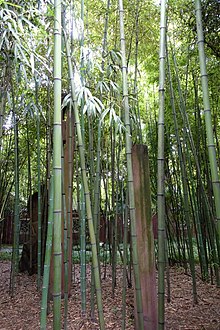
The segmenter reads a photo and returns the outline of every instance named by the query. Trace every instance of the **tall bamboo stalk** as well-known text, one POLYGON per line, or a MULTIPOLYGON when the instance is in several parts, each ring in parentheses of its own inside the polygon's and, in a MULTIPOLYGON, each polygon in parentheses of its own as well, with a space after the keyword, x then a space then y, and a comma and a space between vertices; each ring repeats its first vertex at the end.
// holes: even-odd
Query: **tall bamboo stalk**
POLYGON ((30 148, 30 144, 29 129, 28 120, 26 120, 26 124, 27 140, 27 151, 28 169, 28 187, 29 205, 29 215, 30 219, 29 224, 29 232, 30 250, 30 256, 29 261, 30 265, 30 269, 32 269, 33 254, 32 237, 32 226, 33 212, 32 193, 32 184, 31 165, 30 148))
POLYGON ((41 270, 42 254, 41 256, 42 251, 41 246, 42 246, 41 239, 42 232, 41 234, 42 229, 41 222, 42 221, 41 216, 41 163, 40 165, 41 160, 40 137, 40 115, 38 101, 38 84, 36 76, 35 78, 35 95, 37 110, 37 168, 38 188, 38 204, 37 202, 38 208, 38 218, 37 216, 38 221, 38 225, 37 246, 37 286, 38 290, 40 290, 41 280, 41 270))
POLYGON ((50 180, 49 197, 49 202, 48 223, 47 231, 46 248, 45 256, 44 269, 43 279, 42 292, 41 309, 40 322, 40 329, 42 330, 46 330, 47 314, 47 306, 49 287, 50 269, 51 257, 52 249, 53 227, 53 204, 54 188, 53 190, 54 182, 53 178, 52 176, 50 180))
POLYGON ((126 279, 127 271, 128 251, 128 226, 128 191, 126 192, 125 201, 123 199, 124 199, 123 192, 123 186, 122 188, 122 206, 124 201, 125 203, 125 209, 123 213, 124 230, 123 241, 123 280, 122 299, 122 330, 125 330, 126 328, 126 295, 127 283, 126 279))
POLYGON ((194 303, 198 303, 197 296, 196 283, 195 270, 195 266, 193 246, 192 235, 192 227, 190 219, 189 191, 187 171, 186 170, 186 156, 188 149, 186 151, 185 145, 187 145, 186 139, 188 134, 187 133, 187 127, 185 102, 184 101, 180 84, 179 77, 177 69, 176 62, 174 61, 176 72, 176 77, 177 79, 179 96, 180 100, 179 105, 181 113, 184 113, 185 115, 183 119, 183 141, 182 145, 180 139, 178 129, 179 131, 177 120, 175 109, 174 96, 171 79, 169 60, 168 57, 168 72, 170 83, 171 103, 173 114, 174 119, 175 133, 177 141, 178 149, 178 155, 180 162, 181 175, 183 190, 184 219, 186 224, 187 230, 187 243, 189 257, 189 261, 192 278, 193 290, 193 295, 194 303))
POLYGON ((64 317, 64 329, 67 329, 68 306, 68 300, 69 288, 71 284, 71 276, 68 274, 71 273, 72 275, 72 186, 73 176, 72 178, 73 172, 73 158, 72 160, 73 152, 73 120, 72 105, 70 103, 68 113, 68 154, 67 158, 68 162, 68 174, 64 176, 68 177, 68 188, 64 186, 64 191, 66 188, 66 197, 67 203, 66 208, 67 212, 66 227, 66 238, 65 263, 65 277, 64 290, 65 294, 64 317))
POLYGON ((63 253, 63 258, 62 258, 64 265, 63 265, 62 266, 62 276, 64 276, 64 288, 63 286, 64 292, 64 330, 68 329, 67 328, 68 305, 68 253, 67 236, 67 232, 68 228, 67 223, 67 207, 66 203, 65 184, 65 177, 64 170, 65 172, 64 166, 65 168, 64 161, 64 148, 62 143, 62 155, 61 159, 62 167, 62 213, 63 239, 62 237, 63 243, 62 251, 63 253), (64 270, 63 272, 63 267, 64 266, 64 270))
POLYGON ((158 129, 158 177, 157 196, 158 218, 158 329, 160 330, 164 329, 165 323, 165 310, 164 306, 165 294, 165 283, 164 279, 165 271, 165 207, 164 170, 164 121, 165 99, 165 72, 166 50, 166 0, 162 0, 161 3, 160 31, 160 53, 159 57, 160 61, 159 74, 159 106, 158 129))
POLYGON ((3 119, 5 107, 6 101, 6 94, 3 90, 3 88, 1 85, 0 90, 0 154, 1 156, 2 149, 2 145, 3 129, 3 119))
POLYGON ((216 151, 214 142, 214 138, 212 126, 211 108, 210 105, 208 83, 208 78, 206 66, 206 58, 204 46, 204 38, 202 20, 201 0, 195 0, 196 19, 197 27, 198 45, 200 66, 201 78, 203 96, 203 100, 205 119, 207 137, 207 141, 209 157, 213 189, 215 204, 217 223, 218 236, 220 237, 220 184, 218 172, 218 168, 216 158, 216 151))
POLYGON ((134 81, 134 85, 133 89, 134 97, 135 98, 133 104, 136 120, 135 118, 138 127, 137 128, 137 136, 140 144, 141 142, 142 144, 142 134, 141 125, 140 110, 138 96, 138 88, 137 84, 138 70, 138 61, 139 33, 139 24, 140 6, 141 8, 140 0, 136 0, 135 9, 135 66, 134 81))
POLYGON ((135 217, 135 202, 134 198, 133 175, 132 167, 131 150, 132 145, 131 132, 131 128, 129 110, 128 90, 127 77, 126 52, 125 44, 124 23, 124 17, 123 0, 119 0, 119 7, 120 29, 120 42, 121 46, 122 66, 123 92, 123 96, 124 116, 126 132, 126 150, 127 170, 128 174, 127 178, 128 182, 129 202, 129 207, 131 222, 132 249, 133 268, 134 272, 135 288, 136 297, 137 313, 137 328, 140 330, 144 329, 142 302, 141 289, 140 282, 139 269, 137 249, 137 239, 135 217))
MULTIPOLYGON (((205 190, 203 181, 202 180, 200 167, 201 167, 198 157, 198 154, 196 150, 191 129, 189 120, 188 115, 186 111, 186 105, 184 100, 180 82, 176 59, 174 52, 173 53, 173 57, 175 69, 175 75, 177 82, 179 97, 180 98, 179 105, 179 109, 182 117, 184 129, 184 140, 187 146, 187 152, 191 148, 193 155, 201 187, 201 191, 205 200, 204 206, 208 210, 204 210, 209 214, 211 209, 205 190)), ((219 274, 217 262, 216 248, 215 245, 214 238, 216 238, 216 245, 218 250, 219 250, 218 246, 219 242, 217 235, 216 227, 212 228, 213 227, 212 214, 206 218, 205 222, 208 228, 209 233, 213 232, 212 237, 209 237, 213 252, 212 255, 213 259, 216 278, 218 284, 220 279, 219 274)), ((192 249, 192 241, 190 244, 192 249)), ((191 269, 192 271, 192 266, 191 269)))
MULTIPOLYGON (((86 313, 86 216, 85 195, 84 190, 83 183, 81 183, 80 200, 80 280, 81 302, 81 310, 83 317, 86 313)), ((81 83, 84 88, 85 84, 85 71, 84 50, 84 25, 80 41, 81 56, 80 61, 80 77, 81 83)), ((80 118, 80 120, 82 131, 82 139, 84 145, 85 143, 85 120, 83 114, 80 118)), ((83 23, 84 24, 84 0, 81 0, 81 9, 80 16, 83 23)), ((81 101, 81 113, 83 113, 84 103, 85 105, 85 101, 83 98, 81 101)), ((94 315, 94 304, 91 304, 91 312, 92 318, 94 315)), ((92 270, 91 275, 92 277, 92 270)))
POLYGON ((54 205, 53 209, 54 219, 53 242, 54 270, 53 300, 54 303, 53 308, 53 316, 54 324, 53 326, 55 330, 59 330, 61 327, 61 266, 62 257, 61 244, 61 232, 62 210, 62 182, 61 173, 62 169, 61 160, 61 146, 62 142, 61 123, 61 51, 62 47, 61 28, 61 14, 62 0, 55 0, 54 3, 54 70, 54 112, 53 135, 53 144, 54 148, 53 161, 54 189, 57 192, 54 195, 54 205))
POLYGON ((14 88, 12 78, 11 80, 12 104, 13 109, 13 113, 14 135, 14 152, 15 156, 14 161, 14 175, 15 191, 14 212, 13 235, 13 239, 12 260, 11 267, 10 288, 10 292, 12 296, 14 295, 15 281, 16 276, 18 271, 19 247, 19 231, 20 227, 19 218, 19 211, 20 213, 19 206, 19 152, 18 145, 19 147, 18 138, 18 121, 16 111, 15 101, 14 88))
POLYGON ((13 234, 13 242, 12 261, 11 270, 10 287, 10 291, 12 297, 14 294, 15 282, 15 278, 17 274, 18 270, 19 248, 19 230, 20 226, 19 221, 19 168, 18 137, 18 121, 16 117, 15 110, 14 108, 13 118, 14 120, 14 139, 15 161, 15 168, 14 166, 15 172, 15 180, 14 178, 15 186, 15 196, 14 213, 13 234))
POLYGON ((80 157, 82 178, 83 185, 85 197, 87 218, 89 230, 91 246, 92 248, 92 260, 94 275, 98 311, 99 319, 99 325, 101 330, 105 329, 102 300, 101 283, 99 271, 99 267, 97 253, 97 247, 95 234, 93 220, 90 195, 87 176, 86 171, 85 154, 80 122, 75 93, 74 77, 68 42, 66 36, 65 37, 66 49, 68 62, 69 74, 70 81, 71 87, 71 91, 75 117, 76 129, 78 140, 78 144, 80 157))

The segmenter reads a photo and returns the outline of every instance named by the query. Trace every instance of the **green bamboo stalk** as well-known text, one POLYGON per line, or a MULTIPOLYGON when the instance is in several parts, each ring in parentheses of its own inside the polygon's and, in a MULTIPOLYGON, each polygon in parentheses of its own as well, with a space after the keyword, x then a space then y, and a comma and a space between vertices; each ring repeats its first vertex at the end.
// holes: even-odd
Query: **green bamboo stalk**
MULTIPOLYGON (((81 311, 83 317, 86 313, 86 214, 85 195, 83 183, 80 194, 80 280, 81 302, 81 311)), ((85 84, 85 74, 84 51, 84 28, 80 42, 81 53, 80 66, 80 77, 81 83, 84 88, 85 84)), ((82 141, 85 146, 85 122, 83 114, 80 119, 82 135, 82 141)), ((84 23, 84 0, 81 0, 81 12, 80 14, 82 22, 84 23)), ((81 113, 83 113, 84 104, 84 98, 81 101, 81 113)), ((94 304, 91 304, 91 313, 93 317, 94 311, 94 304)), ((92 270, 91 273, 92 275, 92 270)))
POLYGON ((15 280, 15 278, 18 272, 19 247, 19 231, 20 227, 19 220, 19 211, 20 213, 19 206, 19 161, 18 140, 18 121, 16 117, 15 110, 14 108, 13 112, 14 126, 14 140, 15 162, 14 166, 15 175, 15 180, 14 178, 15 186, 15 197, 14 214, 13 235, 13 241, 12 262, 11 267, 10 288, 10 292, 12 297, 14 296, 15 280))
MULTIPOLYGON (((173 155, 173 152, 170 151, 171 164, 173 173, 173 182, 171 182, 170 186, 173 187, 174 183, 177 187, 177 193, 176 191, 174 195, 174 192, 172 188, 172 193, 174 196, 171 200, 172 209, 172 213, 174 213, 175 208, 178 207, 175 205, 182 205, 182 199, 183 201, 182 195, 180 179, 178 173, 180 171, 180 167, 178 162, 177 161, 178 158, 177 155, 173 155), (176 202, 174 204, 174 198, 176 202)), ((184 244, 184 238, 182 234, 181 236, 181 225, 183 220, 182 219, 182 212, 179 212, 179 216, 177 213, 177 217, 175 220, 176 240, 174 240, 174 244, 177 243, 178 255, 177 260, 180 260, 180 266, 183 263, 184 268, 186 264, 186 260, 184 244)), ((172 250, 171 257, 176 255, 175 251, 175 247, 173 247, 173 243, 169 240, 168 242, 170 247, 172 250)), ((169 231, 167 227, 166 232, 169 235, 169 231)), ((171 99, 172 101, 172 96, 171 99)))
POLYGON ((63 212, 62 213, 64 226, 63 247, 63 251, 64 259, 63 257, 64 263, 64 329, 66 330, 67 328, 68 307, 68 238, 67 240, 68 234, 67 213, 66 198, 65 191, 65 187, 64 166, 64 152, 63 143, 62 146, 62 155, 61 159, 62 167, 62 208, 63 212))
POLYGON ((100 182, 101 178, 100 167, 101 158, 100 160, 101 148, 101 120, 98 125, 98 135, 97 148, 97 152, 96 169, 95 174, 94 193, 94 209, 93 213, 94 221, 94 225, 96 236, 97 238, 98 226, 98 218, 100 211, 99 213, 100 199, 100 182))
MULTIPOLYGON (((185 146, 183 146, 182 155, 180 156, 181 158, 181 169, 183 188, 184 211, 185 220, 187 229, 187 243, 189 259, 189 263, 192 277, 193 293, 193 300, 195 304, 198 303, 197 294, 196 284, 195 269, 195 263, 193 247, 192 236, 192 226, 190 222, 190 209, 188 195, 188 190, 187 185, 188 177, 186 171, 186 156, 185 158, 186 151, 184 147, 185 146)), ((184 127, 183 145, 184 144, 185 144, 186 140, 186 131, 184 127)))
POLYGON ((11 82, 12 104, 13 115, 14 133, 14 155, 15 153, 14 162, 14 175, 15 193, 14 212, 13 235, 13 239, 12 260, 11 264, 10 285, 10 293, 13 298, 14 293, 15 283, 15 279, 18 272, 19 247, 19 229, 20 231, 19 214, 20 210, 19 205, 19 144, 18 137, 19 139, 18 130, 18 121, 16 111, 15 100, 14 87, 13 82, 11 76, 10 78, 11 82))
POLYGON ((57 330, 61 329, 61 266, 62 257, 61 244, 61 232, 62 210, 62 184, 61 173, 62 169, 61 160, 61 146, 62 142, 61 121, 61 51, 62 47, 61 28, 61 14, 62 0, 55 0, 54 3, 54 112, 53 135, 53 142, 54 150, 53 159, 54 191, 57 191, 54 195, 54 205, 53 210, 54 220, 53 243, 54 271, 53 300, 53 328, 57 330))
POLYGON ((161 3, 160 30, 160 53, 159 57, 160 61, 159 76, 159 106, 158 129, 158 178, 157 195, 158 217, 158 329, 160 330, 164 329, 165 325, 165 309, 164 305, 165 295, 165 283, 164 279, 165 271, 165 213, 164 174, 164 121, 165 99, 165 66, 166 56, 165 52, 166 48, 166 0, 162 0, 161 3))
POLYGON ((37 245, 37 289, 40 290, 41 282, 41 276, 42 258, 41 254, 42 252, 41 245, 42 247, 41 238, 41 234, 42 236, 41 229, 42 231, 41 224, 41 220, 42 222, 41 215, 41 164, 40 166, 41 159, 40 138, 40 116, 38 102, 38 86, 37 79, 35 76, 35 95, 37 110, 37 168, 38 188, 38 233, 37 238, 38 236, 37 245))
POLYGON ((86 223, 85 196, 83 188, 84 187, 81 187, 80 198, 80 281, 81 301, 81 310, 82 316, 85 316, 86 312, 86 223))
MULTIPOLYGON (((61 158, 62 172, 61 176, 62 186, 62 218, 63 228, 62 245, 63 243, 62 250, 63 255, 62 262, 62 271, 61 280, 63 284, 62 290, 64 291, 64 330, 66 330, 68 325, 68 311, 69 279, 69 239, 70 233, 68 232, 70 228, 69 229, 70 221, 70 214, 71 202, 69 202, 69 179, 71 177, 71 173, 70 162, 71 164, 70 155, 71 151, 68 144, 68 150, 67 148, 68 155, 67 162, 67 168, 65 165, 64 144, 62 139, 61 150, 61 158), (65 185, 68 185, 67 196, 66 195, 66 189, 65 185), (68 178, 66 183, 66 177, 68 178)), ((69 105, 69 110, 66 115, 67 115, 66 123, 66 130, 64 133, 67 139, 67 144, 70 140, 69 135, 72 135, 72 132, 70 132, 70 127, 72 123, 70 125, 69 114, 71 117, 71 102, 69 105), (68 132, 66 131, 68 126, 68 132)), ((65 27, 65 6, 66 5, 62 4, 61 11, 61 20, 62 28, 65 27)), ((61 43, 62 53, 64 50, 64 38, 63 37, 61 43)), ((61 72, 63 69, 63 58, 61 58, 62 67, 61 72)), ((62 114, 64 114, 66 110, 64 107, 62 114)))
POLYGON ((28 187, 29 205, 29 215, 30 219, 29 226, 29 232, 30 250, 30 257, 29 261, 30 265, 30 269, 32 269, 33 254, 32 237, 32 224, 33 212, 32 193, 32 184, 31 165, 30 150, 30 146, 29 129, 28 120, 26 120, 26 124, 27 140, 27 149, 28 167, 28 187))
MULTIPOLYGON (((128 241, 128 192, 126 192, 125 209, 124 213, 123 211, 124 228, 123 247, 123 280, 122 299, 122 330, 125 330, 126 328, 126 295, 127 283, 126 279, 127 271, 128 253, 128 249, 127 245, 128 241)), ((123 186, 122 188, 122 204, 123 202, 123 186)))
POLYGON ((93 221, 92 213, 90 196, 86 171, 85 154, 80 122, 79 116, 76 99, 74 81, 73 71, 68 42, 65 35, 66 50, 67 54, 69 72, 69 76, 71 87, 71 91, 75 118, 76 128, 78 139, 78 144, 81 164, 82 180, 84 189, 85 197, 87 218, 89 230, 91 244, 92 250, 92 259, 94 275, 96 290, 96 294, 98 311, 99 319, 99 325, 101 330, 105 329, 102 300, 101 283, 99 271, 99 267, 97 253, 97 249, 96 240, 93 221))
MULTIPOLYGON (((200 165, 198 159, 197 154, 194 143, 190 125, 188 117, 186 110, 186 106, 183 97, 180 83, 177 65, 176 60, 174 53, 173 52, 173 56, 175 68, 175 77, 177 78, 178 90, 180 98, 179 105, 180 112, 183 120, 184 125, 184 129, 185 143, 189 143, 192 150, 198 175, 201 185, 203 194, 206 202, 204 204, 207 209, 207 212, 210 213, 211 207, 209 204, 204 187, 201 176, 200 165), (188 138, 186 141, 186 137, 188 138)), ((214 262, 214 266, 217 284, 220 281, 218 267, 216 262, 217 258, 216 253, 216 249, 214 241, 214 235, 216 238, 216 243, 218 252, 219 250, 219 241, 217 235, 213 234, 210 238, 210 244, 212 245, 214 262)), ((209 216, 206 221, 209 229, 210 235, 213 230, 211 228, 213 224, 211 220, 212 216, 212 214, 210 218, 209 216)), ((216 226, 213 231, 217 234, 216 230, 216 226)), ((190 149, 188 145, 187 150, 190 149)))
MULTIPOLYGON (((67 280, 65 280, 65 289, 64 287, 65 295, 65 299, 66 297, 64 308, 64 318, 65 322, 64 324, 64 328, 67 329, 67 325, 68 305, 68 299, 69 277, 69 267, 72 267, 72 263, 70 259, 71 257, 72 259, 72 246, 70 246, 70 242, 72 242, 71 236, 72 234, 71 221, 72 209, 72 168, 73 164, 72 153, 73 140, 72 131, 73 120, 72 111, 72 106, 70 103, 69 109, 68 120, 69 124, 68 139, 69 140, 68 145, 68 186, 67 207, 67 230, 66 253, 65 263, 66 261, 65 270, 65 279, 67 275, 67 280), (71 253, 69 252, 70 250, 71 248, 71 253)), ((72 275, 72 271, 71 269, 71 273, 72 275)))
POLYGON ((129 207, 131 222, 132 251, 133 264, 135 287, 136 296, 137 316, 137 326, 139 330, 143 330, 144 326, 142 304, 141 288, 140 283, 139 269, 137 249, 137 239, 135 219, 135 202, 134 198, 133 175, 132 167, 131 150, 132 145, 130 120, 129 109, 128 91, 127 76, 126 53, 125 43, 124 24, 124 17, 123 0, 119 0, 119 8, 120 30, 120 38, 122 61, 122 69, 123 91, 123 98, 124 114, 126 133, 126 156, 127 164, 128 180, 129 202, 129 207))
MULTIPOLYGON (((100 189, 101 173, 100 166, 101 161, 100 159, 101 151, 101 147, 102 125, 102 121, 99 121, 98 125, 97 142, 97 156, 95 173, 94 190, 94 203, 93 214, 94 228, 97 241, 98 241, 99 235, 99 229, 100 207, 100 189)), ((101 75, 101 82, 104 78, 104 72, 105 62, 107 43, 108 22, 109 16, 109 12, 111 1, 109 0, 107 2, 107 7, 105 17, 104 33, 103 37, 102 56, 102 61, 101 66, 102 70, 101 75)), ((91 286, 91 315, 95 314, 94 313, 94 299, 95 301, 94 292, 95 292, 94 287, 94 281, 92 277, 91 286)), ((102 103, 102 92, 100 95, 100 100, 102 103)), ((98 256, 99 254, 99 245, 97 245, 98 251, 98 256)))
MULTIPOLYGON (((207 280, 209 275, 208 272, 208 261, 207 254, 205 246, 206 242, 206 235, 203 236, 202 228, 201 223, 202 225, 202 210, 204 207, 202 202, 201 204, 202 194, 200 172, 199 174, 197 170, 197 182, 194 184, 192 184, 192 199, 194 204, 195 214, 195 225, 197 230, 198 250, 200 261, 201 275, 203 280, 207 280)), ((196 146, 198 157, 198 163, 201 164, 200 139, 201 141, 201 116, 199 107, 198 96, 198 88, 195 76, 193 72, 192 72, 195 100, 195 120, 197 119, 198 124, 197 125, 197 130, 196 135, 197 137, 196 146)), ((191 182, 195 182, 193 179, 191 182)))
MULTIPOLYGON (((220 236, 220 184, 218 172, 218 168, 216 158, 216 151, 215 147, 214 140, 212 125, 211 110, 209 96, 208 82, 208 78, 206 66, 206 59, 204 45, 204 40, 202 20, 201 0, 195 0, 196 21, 197 25, 198 46, 199 54, 200 67, 202 88, 205 119, 207 137, 207 141, 209 158, 211 173, 215 205, 217 222, 218 240, 220 236)), ((220 283, 217 284, 220 285, 220 283)))
MULTIPOLYGON (((96 231, 96 235, 97 237, 98 223, 100 196, 100 164, 101 144, 102 123, 100 120, 98 126, 97 145, 97 156, 95 176, 94 191, 94 212, 93 210, 94 218, 94 224, 96 231)), ((102 62, 101 66, 102 70, 101 76, 101 80, 103 80, 104 76, 105 60, 107 44, 108 21, 109 19, 109 12, 111 1, 109 0, 107 2, 107 6, 105 18, 104 33, 103 39, 102 56, 102 62)), ((102 93, 100 96, 100 100, 102 101, 102 93)))
POLYGON ((50 270, 51 256, 52 250, 53 228, 53 204, 54 188, 53 190, 54 182, 53 177, 50 178, 49 198, 49 202, 48 221, 47 234, 46 245, 46 249, 44 267, 43 279, 42 292, 41 306, 40 323, 40 329, 42 330, 46 330, 47 316, 47 306, 49 287, 50 270))
POLYGON ((116 154, 115 149, 116 145, 115 136, 116 131, 114 126, 112 125, 111 124, 110 131, 111 151, 110 159, 111 169, 111 213, 115 215, 111 217, 111 234, 112 254, 111 264, 112 266, 112 295, 114 298, 114 292, 116 281, 116 262, 117 247, 115 237, 117 229, 116 220, 117 222, 117 216, 115 213, 115 190, 117 194, 117 189, 115 186, 115 158, 116 154))
POLYGON ((6 94, 4 91, 0 91, 0 154, 1 156, 2 149, 2 145, 3 129, 3 119, 4 113, 6 101, 5 93, 6 94))
MULTIPOLYGON (((189 254, 189 261, 192 278, 193 292, 193 297, 194 303, 198 303, 197 296, 196 284, 195 271, 195 264, 193 246, 192 237, 192 233, 190 219, 190 208, 188 196, 189 192, 188 191, 188 186, 187 184, 188 178, 186 170, 186 156, 185 158, 186 151, 184 147, 186 143, 186 138, 187 134, 186 123, 184 119, 184 125, 183 146, 181 143, 179 135, 179 131, 176 114, 174 99, 174 95, 172 85, 170 70, 169 59, 168 60, 168 69, 170 86, 171 100, 171 104, 173 113, 175 132, 178 148, 178 155, 180 162, 181 175, 183 190, 184 217, 187 228, 188 244, 187 243, 189 254)), ((180 99, 180 107, 184 113, 185 107, 180 86, 179 80, 177 77, 178 81, 178 88, 180 99)))
MULTIPOLYGON (((94 192, 94 204, 93 213, 94 229, 96 237, 96 241, 97 241, 97 237, 99 237, 99 221, 100 211, 99 213, 100 207, 100 179, 101 181, 100 174, 100 163, 101 143, 101 120, 98 125, 98 131, 97 152, 96 171, 95 175, 94 192)), ((91 304, 91 317, 94 318, 94 309, 95 305, 94 304, 95 298, 95 294, 94 275, 92 271, 91 276, 91 296, 90 300, 91 304)), ((97 245, 98 253, 99 256, 99 249, 97 245)))
POLYGON ((137 137, 140 144, 141 144, 143 139, 142 136, 141 124, 140 111, 138 99, 138 88, 137 84, 138 66, 138 62, 139 34, 139 24, 140 6, 140 0, 136 0, 135 9, 135 55, 135 66, 134 81, 134 85, 133 89, 134 97, 133 105, 135 112, 137 126, 137 137))

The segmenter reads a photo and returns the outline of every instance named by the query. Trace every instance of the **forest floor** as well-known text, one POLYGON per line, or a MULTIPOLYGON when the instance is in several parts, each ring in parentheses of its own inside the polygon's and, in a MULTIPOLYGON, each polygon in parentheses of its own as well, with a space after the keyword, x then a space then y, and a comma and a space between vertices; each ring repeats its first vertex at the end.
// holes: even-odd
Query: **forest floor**
MULTIPOLYGON (((173 267, 170 269, 171 287, 171 302, 166 304, 166 329, 175 329, 173 330, 186 329, 191 330, 196 329, 200 330, 205 329, 210 330, 220 330, 220 290, 214 285, 202 282, 198 277, 197 284, 198 300, 198 304, 194 305, 192 299, 191 276, 185 275, 182 268, 173 267)), ((39 321, 40 305, 40 295, 36 289, 36 275, 30 276, 24 273, 17 276, 16 287, 14 297, 11 299, 8 293, 9 288, 10 266, 10 262, 6 261, 0 261, 0 330, 25 330, 40 329, 39 321)), ((121 329, 121 318, 122 314, 121 310, 122 292, 121 286, 122 280, 122 269, 119 265, 117 269, 117 287, 115 290, 115 299, 112 298, 111 275, 111 269, 107 267, 106 278, 102 281, 104 312, 106 324, 106 329, 121 329)), ((73 277, 72 294, 69 300, 68 323, 68 329, 83 330, 99 330, 98 322, 91 322, 88 316, 82 319, 80 309, 79 266, 74 264, 73 271, 73 277)), ((132 289, 128 289, 126 303, 126 330, 134 329, 133 302, 133 293, 132 289)), ((52 312, 48 316, 48 324, 47 329, 52 329, 52 312)), ((89 302, 89 289, 87 298, 89 302)))

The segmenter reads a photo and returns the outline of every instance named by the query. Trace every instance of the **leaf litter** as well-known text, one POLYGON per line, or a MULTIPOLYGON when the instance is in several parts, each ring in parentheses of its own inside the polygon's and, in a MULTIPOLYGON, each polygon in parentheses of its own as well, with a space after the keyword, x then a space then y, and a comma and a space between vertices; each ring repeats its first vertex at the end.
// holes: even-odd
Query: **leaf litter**
MULTIPOLYGON (((193 304, 191 276, 184 274, 183 268, 173 267, 170 268, 171 296, 171 301, 166 303, 165 309, 166 317, 166 329, 180 330, 184 329, 191 330, 220 330, 220 289, 213 285, 202 281, 198 276, 197 281, 197 286, 198 304, 193 304)), ((10 262, 4 261, 0 261, 0 330, 30 330, 40 329, 40 308, 41 296, 37 289, 37 280, 36 275, 30 276, 27 273, 17 274, 15 293, 12 299, 9 294, 10 270, 10 262)), ((91 321, 90 312, 90 266, 87 267, 87 312, 86 316, 81 316, 80 285, 80 269, 79 265, 73 265, 73 277, 71 294, 68 305, 68 329, 79 330, 99 330, 97 311, 95 311, 94 319, 91 321)), ((112 292, 111 267, 107 265, 106 276, 102 280, 103 307, 106 326, 106 330, 120 330, 122 322, 122 266, 117 266, 117 285, 115 289, 113 298, 112 292)), ((126 307, 126 330, 134 329, 134 315, 133 288, 127 288, 126 307)), ((50 312, 48 315, 47 329, 52 329, 53 325, 52 306, 51 301, 50 312)))

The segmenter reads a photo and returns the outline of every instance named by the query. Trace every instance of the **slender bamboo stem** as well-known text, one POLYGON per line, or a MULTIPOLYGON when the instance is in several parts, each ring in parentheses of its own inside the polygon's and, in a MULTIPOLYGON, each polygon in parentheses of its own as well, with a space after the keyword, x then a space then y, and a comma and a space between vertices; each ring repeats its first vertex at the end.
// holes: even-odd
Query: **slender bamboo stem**
POLYGON ((165 271, 165 210, 164 177, 164 120, 165 98, 165 66, 166 56, 165 52, 166 48, 166 0, 162 0, 161 3, 160 31, 160 53, 159 57, 160 61, 159 76, 159 107, 158 130, 158 178, 157 195, 158 217, 158 329, 160 330, 164 329, 165 323, 165 309, 164 305, 165 295, 165 283, 164 279, 165 271))
POLYGON ((135 201, 134 197, 133 176, 132 166, 131 151, 132 144, 131 133, 131 128, 129 110, 128 90, 127 77, 126 52, 125 44, 124 23, 124 17, 123 0, 119 0, 119 7, 120 29, 120 38, 122 61, 122 69, 123 91, 123 97, 124 113, 126 133, 126 151, 127 169, 128 175, 127 179, 128 181, 129 203, 129 207, 131 222, 132 249, 133 268, 134 272, 135 288, 136 297, 137 315, 137 326, 139 330, 143 330, 144 326, 143 318, 142 301, 140 281, 137 248, 137 239, 135 217, 135 201))
POLYGON ((54 188, 53 190, 54 182, 53 177, 51 177, 50 182, 51 180, 49 191, 50 189, 49 196, 49 204, 48 221, 47 234, 46 245, 46 249, 44 267, 43 281, 42 290, 41 310, 40 321, 40 329, 42 330, 46 330, 47 314, 47 306, 49 287, 50 269, 51 257, 52 249, 53 227, 53 202, 54 188))
MULTIPOLYGON (((123 246, 123 280, 122 299, 122 330, 125 330, 126 328, 126 293, 127 283, 126 278, 127 272, 128 252, 128 245, 127 247, 128 239, 128 192, 127 192, 125 197, 125 201, 123 201, 123 195, 122 198, 122 203, 125 202, 125 210, 123 213, 124 227, 123 246)), ((123 194, 123 186, 122 188, 122 196, 123 194)))
POLYGON ((41 239, 42 232, 41 220, 42 222, 41 215, 41 167, 41 163, 40 165, 41 160, 40 135, 40 115, 38 101, 38 84, 36 76, 35 79, 35 95, 37 110, 37 168, 38 188, 38 204, 37 202, 38 208, 38 225, 37 246, 37 286, 38 290, 40 290, 41 282, 41 277, 42 255, 42 247, 41 249, 42 244, 41 239))
POLYGON ((33 254, 32 237, 32 224, 33 212, 32 193, 32 183, 31 166, 30 147, 29 129, 28 120, 26 120, 26 124, 27 140, 27 149, 28 167, 28 187, 29 205, 29 219, 30 217, 29 226, 29 233, 30 251, 30 255, 29 259, 30 269, 32 269, 33 254))
POLYGON ((61 146, 62 142, 61 121, 61 51, 62 47, 61 28, 61 14, 62 0, 54 0, 54 7, 55 12, 54 23, 54 112, 53 135, 53 143, 54 147, 53 164, 54 186, 54 191, 57 191, 54 195, 54 205, 53 209, 54 221, 53 242, 54 270, 53 300, 54 303, 53 308, 53 317, 54 321, 53 328, 57 330, 61 329, 61 266, 62 259, 61 242, 61 232, 62 210, 62 182, 61 173, 62 169, 61 160, 61 146))
POLYGON ((92 260, 96 290, 97 305, 98 309, 99 321, 99 325, 101 330, 105 329, 102 300, 101 283, 99 271, 99 267, 97 253, 97 247, 95 234, 93 220, 91 205, 91 201, 90 196, 88 182, 86 171, 85 154, 80 122, 75 93, 75 89, 73 71, 68 42, 65 35, 67 58, 68 60, 69 74, 71 86, 71 91, 74 110, 75 119, 77 136, 78 136, 78 143, 81 165, 82 179, 85 197, 87 218, 89 230, 91 244, 92 250, 92 260))
MULTIPOLYGON (((189 261, 191 271, 192 279, 193 291, 193 295, 194 303, 198 303, 197 296, 196 284, 195 271, 195 266, 193 246, 191 225, 190 218, 189 192, 189 188, 187 184, 188 180, 186 169, 186 151, 185 149, 187 132, 186 125, 185 117, 184 116, 183 139, 183 146, 181 142, 179 135, 179 131, 175 109, 174 96, 171 79, 169 60, 168 57, 168 71, 170 84, 171 102, 172 109, 173 113, 175 132, 178 148, 178 155, 180 162, 181 175, 183 190, 184 217, 187 229, 187 233, 189 261)), ((186 112, 185 105, 182 95, 181 89, 177 73, 178 84, 178 88, 180 99, 180 107, 182 112, 186 112)))
POLYGON ((12 267, 10 283, 10 290, 11 296, 14 296, 15 280, 18 270, 19 248, 19 230, 20 226, 19 221, 19 162, 18 141, 18 121, 16 117, 15 110, 14 111, 14 138, 15 148, 14 146, 15 154, 15 199, 14 214, 13 235, 13 241, 12 262, 12 267))
POLYGON ((18 132, 18 121, 16 112, 15 101, 14 88, 13 83, 11 78, 11 84, 13 113, 14 135, 14 151, 15 155, 14 162, 14 172, 15 194, 14 214, 13 233, 13 239, 12 260, 11 267, 10 288, 10 292, 12 297, 14 295, 15 281, 16 276, 18 271, 19 247, 19 231, 20 227, 19 218, 19 211, 20 213, 19 206, 19 147, 18 149, 19 144, 18 137, 19 137, 18 132))
MULTIPOLYGON (((201 78, 203 97, 205 120, 207 137, 207 141, 211 173, 213 189, 215 204, 217 223, 218 237, 220 237, 220 183, 219 179, 217 162, 216 157, 216 151, 215 147, 214 140, 212 125, 211 110, 209 97, 208 78, 206 66, 206 60, 204 44, 204 38, 202 20, 201 0, 195 0, 196 19, 197 27, 198 45, 200 66, 201 78)), ((220 285, 220 283, 217 284, 220 285)))

